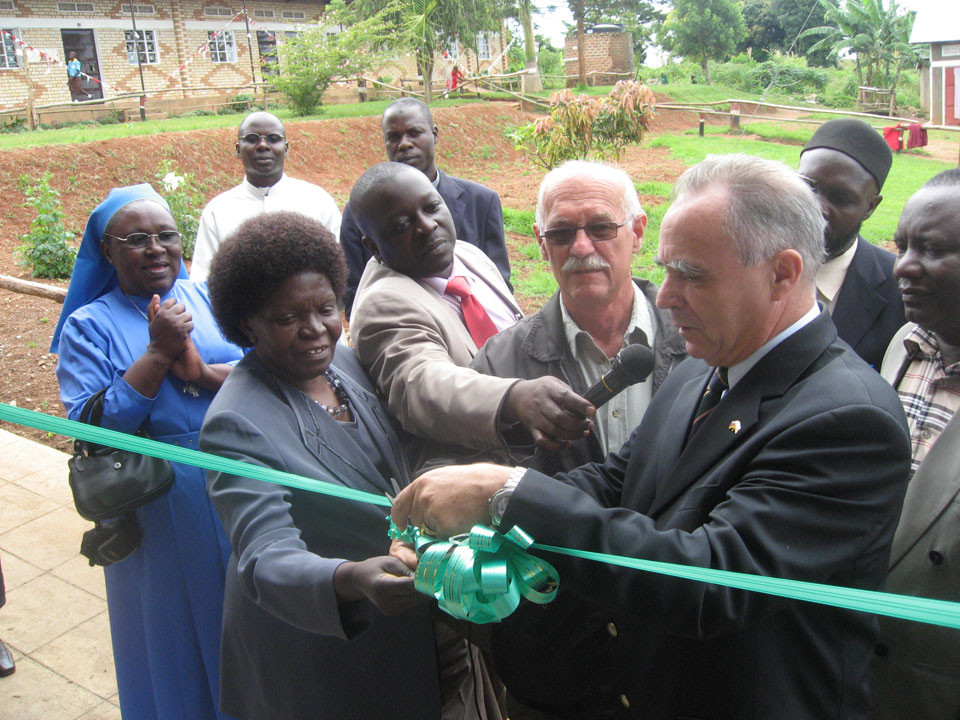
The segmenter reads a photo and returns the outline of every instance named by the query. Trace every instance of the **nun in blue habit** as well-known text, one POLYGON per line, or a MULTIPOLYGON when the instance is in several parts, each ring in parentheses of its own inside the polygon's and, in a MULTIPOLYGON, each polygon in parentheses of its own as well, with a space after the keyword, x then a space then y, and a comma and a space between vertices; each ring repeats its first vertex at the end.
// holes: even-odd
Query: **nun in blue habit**
MULTIPOLYGON (((195 449, 203 417, 215 393, 243 351, 223 339, 212 316, 205 283, 193 284, 182 266, 180 237, 166 202, 147 184, 114 189, 88 219, 66 298, 50 350, 59 353, 57 372, 61 395, 68 417, 77 420, 87 398, 106 387, 102 426, 134 434, 142 425, 153 439, 195 449)), ((218 712, 219 654, 224 577, 231 548, 205 490, 205 477, 202 469, 173 463, 177 478, 170 492, 135 511, 144 537, 131 556, 104 569, 121 713, 133 720, 201 720, 225 717, 218 712)))

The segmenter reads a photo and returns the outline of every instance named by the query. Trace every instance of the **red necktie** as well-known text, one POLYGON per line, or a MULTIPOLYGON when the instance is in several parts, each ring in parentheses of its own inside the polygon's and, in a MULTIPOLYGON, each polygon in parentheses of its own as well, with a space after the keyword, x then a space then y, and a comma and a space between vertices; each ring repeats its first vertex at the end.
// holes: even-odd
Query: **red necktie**
POLYGON ((470 290, 467 280, 464 276, 455 276, 450 278, 446 287, 446 292, 460 299, 465 324, 471 336, 478 348, 482 347, 486 340, 499 331, 484 308, 470 290))

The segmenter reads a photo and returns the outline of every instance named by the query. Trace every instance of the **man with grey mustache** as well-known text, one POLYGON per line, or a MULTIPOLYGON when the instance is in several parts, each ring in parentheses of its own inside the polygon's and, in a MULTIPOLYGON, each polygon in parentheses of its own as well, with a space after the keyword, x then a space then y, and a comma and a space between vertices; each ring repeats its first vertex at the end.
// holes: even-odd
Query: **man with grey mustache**
MULTIPOLYGON (((671 369, 686 356, 684 345, 668 314, 655 308, 656 286, 648 281, 631 277, 631 258, 641 250, 647 219, 630 176, 616 167, 588 161, 569 161, 545 175, 539 191, 534 229, 543 258, 549 262, 559 289, 539 311, 487 341, 471 365, 480 372, 501 377, 535 378, 553 374, 581 395, 611 367, 611 361, 627 344, 642 343, 654 349, 655 368, 645 381, 629 387, 597 410, 594 431, 558 450, 536 449, 521 464, 549 473, 565 471, 589 461, 601 461, 608 452, 619 450, 641 419, 649 401, 671 369)), ((513 460, 520 462, 521 447, 513 447, 513 460)))

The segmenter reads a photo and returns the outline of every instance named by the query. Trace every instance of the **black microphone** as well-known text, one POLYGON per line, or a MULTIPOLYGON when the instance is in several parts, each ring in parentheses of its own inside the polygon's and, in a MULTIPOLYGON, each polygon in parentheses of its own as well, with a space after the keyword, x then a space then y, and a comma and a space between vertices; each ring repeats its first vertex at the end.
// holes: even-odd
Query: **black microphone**
POLYGON ((611 369, 607 372, 581 396, 588 400, 594 407, 599 408, 630 385, 644 381, 654 368, 654 356, 651 348, 641 344, 631 344, 621 350, 612 362, 611 369))

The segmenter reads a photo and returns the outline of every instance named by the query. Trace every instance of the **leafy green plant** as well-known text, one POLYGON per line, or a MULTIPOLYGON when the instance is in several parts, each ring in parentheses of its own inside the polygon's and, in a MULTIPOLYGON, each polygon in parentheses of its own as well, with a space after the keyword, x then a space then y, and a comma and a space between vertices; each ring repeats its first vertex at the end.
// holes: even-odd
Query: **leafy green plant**
POLYGON ((166 199, 182 237, 182 255, 186 260, 192 257, 201 213, 204 203, 204 198, 197 186, 193 173, 178 173, 172 160, 164 159, 158 164, 155 176, 158 182, 160 194, 166 199))
POLYGON ((20 185, 26 196, 25 206, 33 208, 37 215, 31 223, 29 232, 22 236, 22 244, 13 251, 19 257, 18 264, 32 268, 32 277, 53 278, 65 278, 70 276, 76 256, 76 249, 69 242, 76 235, 66 229, 59 191, 49 185, 53 174, 46 172, 33 183, 24 174, 20 178, 20 185))
POLYGON ((251 108, 254 98, 251 94, 239 94, 232 97, 229 103, 218 108, 217 113, 222 115, 248 112, 251 108))
POLYGON ((341 5, 329 5, 322 23, 305 29, 296 36, 286 38, 278 48, 281 68, 279 76, 273 79, 273 85, 289 99, 295 114, 299 116, 309 115, 321 108, 322 96, 335 78, 352 78, 382 64, 385 57, 384 38, 391 38, 391 33, 386 19, 392 7, 350 23, 346 21, 347 10, 341 5), (344 29, 333 34, 326 28, 339 25, 344 29))
POLYGON ((529 153, 532 161, 548 170, 569 159, 583 159, 591 156, 601 160, 618 160, 627 146, 642 141, 654 113, 654 95, 645 84, 632 81, 619 81, 608 94, 601 96, 573 95, 568 89, 555 93, 550 98, 550 112, 548 116, 516 129, 511 135, 516 147, 529 153))

